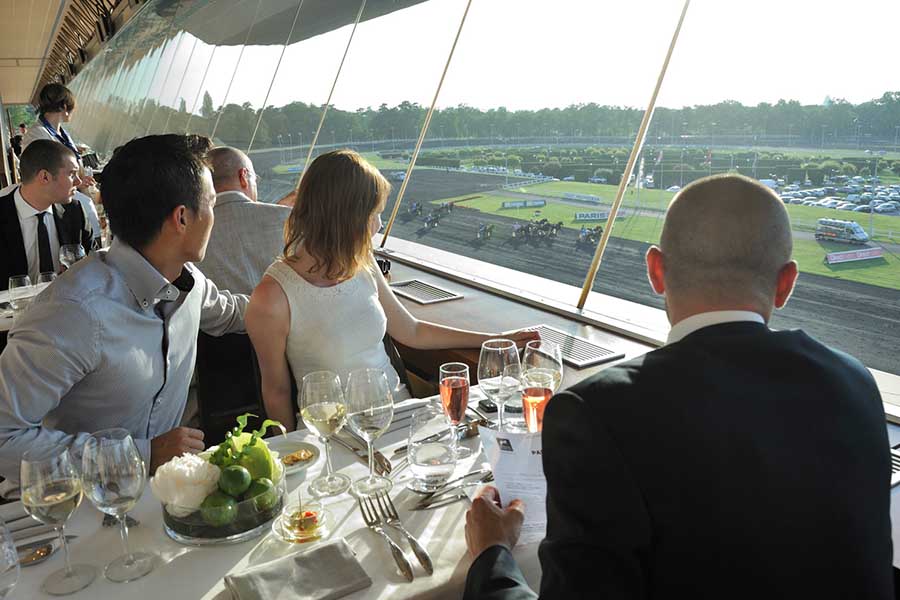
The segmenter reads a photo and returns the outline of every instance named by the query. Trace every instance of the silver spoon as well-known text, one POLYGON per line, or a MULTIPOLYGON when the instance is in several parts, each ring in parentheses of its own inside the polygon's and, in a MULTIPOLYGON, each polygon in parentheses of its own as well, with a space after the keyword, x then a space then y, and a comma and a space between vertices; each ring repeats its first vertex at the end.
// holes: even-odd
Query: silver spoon
POLYGON ((26 551, 22 554, 19 555, 19 563, 22 568, 35 565, 45 561, 57 551, 59 545, 49 542, 45 544, 26 551))

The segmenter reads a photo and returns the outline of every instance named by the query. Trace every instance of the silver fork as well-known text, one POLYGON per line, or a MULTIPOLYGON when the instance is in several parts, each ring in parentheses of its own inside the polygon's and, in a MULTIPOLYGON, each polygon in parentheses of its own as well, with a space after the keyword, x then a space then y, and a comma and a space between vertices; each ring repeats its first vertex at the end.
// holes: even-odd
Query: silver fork
POLYGON ((428 574, 433 574, 433 563, 428 553, 421 545, 415 537, 406 530, 401 521, 392 500, 388 494, 378 494, 375 499, 375 503, 377 504, 384 522, 388 525, 393 527, 405 535, 415 556, 428 574))
POLYGON ((380 518, 377 511, 370 498, 358 498, 358 503, 364 521, 367 527, 379 534, 388 542, 395 562, 408 582, 412 582, 414 578, 411 566, 399 547, 384 530, 383 523, 380 518))

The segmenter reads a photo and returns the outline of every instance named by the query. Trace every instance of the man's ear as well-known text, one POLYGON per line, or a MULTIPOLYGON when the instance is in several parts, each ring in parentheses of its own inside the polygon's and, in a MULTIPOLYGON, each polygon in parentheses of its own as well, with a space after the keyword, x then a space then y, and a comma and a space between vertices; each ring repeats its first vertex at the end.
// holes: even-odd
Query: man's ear
POLYGON ((653 245, 648 250, 645 257, 647 268, 647 275, 651 286, 656 294, 663 295, 665 291, 665 284, 664 275, 665 269, 663 252, 657 246, 653 245))
POLYGON ((782 267, 777 276, 774 304, 776 308, 780 309, 786 304, 794 288, 798 275, 798 265, 796 261, 791 260, 782 267))

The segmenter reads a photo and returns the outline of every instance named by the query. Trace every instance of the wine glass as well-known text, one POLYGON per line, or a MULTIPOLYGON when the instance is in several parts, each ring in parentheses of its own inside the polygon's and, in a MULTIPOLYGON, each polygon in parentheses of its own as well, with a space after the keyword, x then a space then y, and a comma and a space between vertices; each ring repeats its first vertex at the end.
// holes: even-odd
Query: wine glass
POLYGON ((82 482, 65 446, 58 445, 51 447, 37 447, 24 453, 20 468, 20 481, 23 506, 32 517, 43 523, 57 528, 65 559, 65 568, 49 575, 42 584, 41 590, 52 595, 69 595, 86 587, 94 581, 97 571, 95 567, 83 564, 71 565, 68 546, 63 526, 79 506, 82 498, 82 482))
POLYGON ((5 524, 0 519, 0 599, 5 599, 10 593, 16 585, 20 571, 19 561, 13 538, 5 524))
POLYGON ((368 450, 369 476, 353 482, 353 491, 359 496, 369 496, 390 491, 392 484, 391 480, 384 477, 376 476, 374 470, 374 440, 381 436, 391 423, 393 416, 393 401, 390 388, 385 373, 379 369, 357 369, 349 374, 345 396, 347 405, 349 427, 367 442, 368 450))
POLYGON ((83 447, 82 478, 85 493, 97 508, 102 512, 116 517, 119 523, 122 542, 125 553, 108 564, 104 571, 106 578, 114 582, 127 582, 139 579, 153 570, 153 556, 142 552, 132 553, 129 547, 126 513, 133 508, 143 493, 146 481, 146 469, 144 461, 133 440, 129 431, 121 428, 113 428, 99 431, 91 435, 83 447))
POLYGON ((49 271, 40 273, 37 280, 37 284, 48 284, 53 282, 57 277, 56 273, 51 271, 49 271))
POLYGON ((86 254, 84 249, 80 243, 76 243, 74 244, 64 244, 60 246, 59 257, 59 262, 68 269, 80 260, 86 257, 86 254))
POLYGON ((8 281, 9 299, 10 304, 14 311, 20 311, 25 309, 30 304, 30 300, 33 294, 32 284, 30 278, 26 275, 11 276, 8 281))
POLYGON ((504 411, 506 403, 518 388, 518 382, 521 375, 521 367, 515 342, 510 339, 489 339, 482 344, 478 367, 478 381, 481 391, 498 407, 499 429, 504 430, 504 411))
POLYGON ((303 376, 300 404, 301 416, 306 425, 318 435, 325 448, 326 458, 326 473, 309 483, 310 494, 321 497, 334 496, 347 491, 350 485, 350 478, 340 473, 334 473, 331 460, 331 446, 329 438, 338 433, 347 421, 347 409, 339 376, 331 371, 316 371, 303 376))
POLYGON ((471 455, 471 451, 467 448, 458 444, 458 426, 463 420, 468 405, 470 385, 469 367, 464 363, 452 362, 441 365, 439 371, 439 387, 442 406, 450 425, 450 438, 456 459, 465 458, 471 455))

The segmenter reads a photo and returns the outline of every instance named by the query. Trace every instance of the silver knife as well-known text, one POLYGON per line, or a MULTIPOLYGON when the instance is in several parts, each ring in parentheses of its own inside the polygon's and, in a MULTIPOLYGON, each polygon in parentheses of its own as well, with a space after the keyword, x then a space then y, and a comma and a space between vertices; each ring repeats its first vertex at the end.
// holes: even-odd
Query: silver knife
MULTIPOLYGON (((354 447, 349 443, 337 435, 333 435, 330 439, 335 441, 348 450, 357 458, 357 460, 368 466, 368 455, 367 450, 363 450, 354 447)), ((379 475, 384 475, 384 470, 377 459, 375 461, 375 472, 379 475)))
POLYGON ((42 526, 21 530, 11 534, 12 540, 16 542, 30 539, 37 536, 46 534, 57 531, 55 526, 43 525, 42 526))
MULTIPOLYGON (((391 473, 392 466, 389 460, 378 450, 374 450, 373 455, 376 465, 376 470, 380 468, 382 475, 391 473)), ((367 442, 350 429, 344 429, 341 433, 346 433, 353 441, 361 446, 365 455, 367 465, 368 457, 367 442)))

